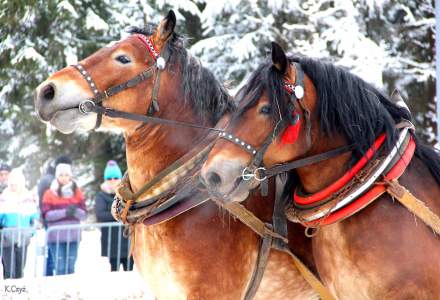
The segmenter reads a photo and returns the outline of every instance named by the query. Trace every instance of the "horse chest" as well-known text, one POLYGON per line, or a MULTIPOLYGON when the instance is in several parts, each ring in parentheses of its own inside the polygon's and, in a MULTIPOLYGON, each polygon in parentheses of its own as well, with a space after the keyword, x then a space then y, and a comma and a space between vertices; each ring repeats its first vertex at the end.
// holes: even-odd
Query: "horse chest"
POLYGON ((185 273, 189 278, 191 275, 190 268, 172 254, 170 241, 162 237, 160 230, 151 230, 141 224, 136 230, 135 253, 135 264, 142 276, 146 281, 150 288, 158 299, 177 299, 187 299, 188 291, 188 287, 180 280, 181 273, 185 273))
POLYGON ((375 292, 380 285, 380 278, 375 276, 375 273, 368 273, 369 267, 361 261, 357 262, 353 260, 353 253, 348 241, 344 237, 343 228, 338 224, 334 224, 321 229, 321 232, 315 238, 313 242, 314 248, 314 253, 316 260, 318 270, 325 284, 338 299, 377 299, 375 292))

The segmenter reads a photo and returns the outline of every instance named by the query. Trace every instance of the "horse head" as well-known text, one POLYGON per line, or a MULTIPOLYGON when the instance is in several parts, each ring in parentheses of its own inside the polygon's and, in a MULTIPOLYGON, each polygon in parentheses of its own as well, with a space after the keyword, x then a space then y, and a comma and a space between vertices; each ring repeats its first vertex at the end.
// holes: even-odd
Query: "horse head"
POLYGON ((300 74, 299 65, 289 61, 281 47, 277 43, 272 43, 272 60, 261 65, 250 77, 249 81, 237 94, 238 109, 232 117, 231 124, 222 138, 214 146, 202 170, 202 174, 205 182, 214 195, 224 200, 242 201, 246 199, 249 190, 257 186, 260 179, 257 171, 252 179, 248 180, 246 172, 251 168, 268 167, 303 156, 310 151, 313 145, 310 141, 316 139, 318 126, 315 112, 316 100, 316 92, 313 84, 307 75, 300 74), (292 138, 290 131, 294 130, 294 141, 285 141, 292 138), (261 161, 256 165, 256 159, 261 161))
MULTIPOLYGON (((93 129, 101 122, 99 114, 87 113, 80 109, 81 104, 93 104, 92 100, 104 107, 129 112, 147 114, 146 108, 150 108, 154 84, 157 79, 156 75, 166 62, 160 56, 175 37, 174 30, 176 19, 174 12, 170 11, 155 30, 144 31, 137 29, 131 29, 132 35, 115 43, 110 44, 81 61, 75 66, 69 66, 56 72, 37 87, 35 94, 35 104, 36 110, 42 121, 49 122, 63 133, 71 133, 77 129, 88 131, 93 129), (128 82, 147 70, 151 71, 135 84, 122 89, 113 95, 107 95, 112 88, 128 82)), ((138 126, 137 122, 108 118, 104 115, 102 119, 102 126, 108 128, 121 128, 125 130, 132 130, 138 126)), ((164 71, 161 80, 163 86, 167 86, 171 78, 169 73, 164 71)), ((161 93, 171 93, 174 91, 161 89, 161 93)))

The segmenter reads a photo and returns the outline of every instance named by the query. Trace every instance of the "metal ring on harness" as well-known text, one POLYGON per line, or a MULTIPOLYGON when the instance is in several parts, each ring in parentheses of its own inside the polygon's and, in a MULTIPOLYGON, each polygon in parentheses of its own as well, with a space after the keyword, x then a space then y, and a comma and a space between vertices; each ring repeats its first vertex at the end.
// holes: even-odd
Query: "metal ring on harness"
POLYGON ((254 170, 253 175, 255 180, 260 182, 266 180, 267 178, 267 176, 264 176, 262 179, 260 176, 260 171, 264 171, 263 172, 267 169, 264 167, 259 167, 254 170))
POLYGON ((241 176, 244 181, 248 181, 255 177, 255 175, 253 171, 252 171, 247 167, 243 169, 242 174, 241 176))
POLYGON ((94 106, 95 108, 95 103, 93 101, 89 100, 84 100, 86 101, 82 101, 78 106, 79 111, 83 114, 87 114, 93 111, 94 106))

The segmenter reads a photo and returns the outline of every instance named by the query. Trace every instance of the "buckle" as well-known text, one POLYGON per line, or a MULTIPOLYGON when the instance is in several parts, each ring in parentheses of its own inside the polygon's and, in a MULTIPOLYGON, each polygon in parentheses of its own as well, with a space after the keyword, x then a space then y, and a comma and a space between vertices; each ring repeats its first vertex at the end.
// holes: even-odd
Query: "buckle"
POLYGON ((264 173, 265 170, 267 170, 263 167, 257 167, 259 168, 255 169, 253 174, 255 179, 256 180, 260 182, 266 180, 267 178, 267 177, 264 173), (264 174, 263 175, 263 177, 260 177, 260 173, 264 174))
POLYGON ((93 112, 94 106, 95 108, 95 103, 93 101, 89 100, 84 100, 86 101, 82 101, 78 106, 79 111, 83 114, 87 114, 91 112, 93 112))
POLYGON ((252 170, 251 170, 247 167, 245 167, 242 172, 242 175, 241 176, 244 181, 248 181, 252 179, 254 176, 254 174, 252 170))
POLYGON ((253 170, 252 170, 247 167, 243 169, 241 176, 244 181, 248 181, 252 179, 254 179, 259 182, 263 181, 267 179, 267 177, 268 176, 264 175, 264 171, 267 169, 263 167, 259 167, 253 170))

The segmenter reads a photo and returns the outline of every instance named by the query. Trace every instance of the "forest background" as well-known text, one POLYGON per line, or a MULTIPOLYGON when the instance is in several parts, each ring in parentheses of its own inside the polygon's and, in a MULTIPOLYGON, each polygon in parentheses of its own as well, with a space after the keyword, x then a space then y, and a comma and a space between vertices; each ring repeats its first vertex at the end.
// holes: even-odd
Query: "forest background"
POLYGON ((436 145, 435 50, 435 17, 434 0, 297 0, 276 0, 262 1, 240 0, 191 0, 154 1, 142 0, 133 1, 115 0, 0 0, 0 160, 24 169, 29 187, 34 186, 50 160, 61 154, 68 154, 73 158, 79 182, 89 194, 98 189, 105 163, 108 159, 115 159, 125 169, 124 137, 99 131, 87 134, 64 135, 39 121, 33 108, 33 92, 36 86, 52 73, 85 57, 112 41, 128 35, 125 31, 128 26, 142 26, 150 22, 159 22, 171 8, 175 11, 178 19, 176 31, 186 37, 186 48, 222 81, 232 88, 232 93, 243 84, 247 77, 269 54, 271 41, 276 41, 290 52, 324 59, 345 67, 389 94, 396 88, 400 91, 413 113, 418 134, 429 144, 436 145))

